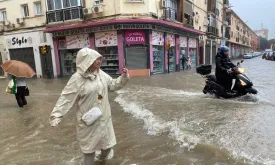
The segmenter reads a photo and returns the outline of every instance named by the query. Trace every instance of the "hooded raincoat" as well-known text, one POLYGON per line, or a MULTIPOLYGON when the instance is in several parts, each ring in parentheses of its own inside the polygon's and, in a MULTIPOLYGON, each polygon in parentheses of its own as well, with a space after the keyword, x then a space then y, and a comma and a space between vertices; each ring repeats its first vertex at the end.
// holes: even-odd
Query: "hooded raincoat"
POLYGON ((76 116, 77 120, 77 138, 79 142, 81 149, 83 153, 94 153, 94 152, 102 149, 105 150, 110 148, 116 145, 116 140, 113 126, 111 116, 111 110, 108 98, 108 90, 116 90, 122 88, 126 83, 128 79, 128 75, 126 76, 121 76, 116 79, 111 78, 111 77, 101 70, 98 70, 92 73, 86 71, 94 62, 97 59, 102 56, 97 51, 87 48, 83 48, 78 52, 76 60, 77 71, 71 78, 64 89, 52 112, 50 116, 50 124, 54 126, 58 125, 67 112, 76 104, 77 108, 76 116), (99 107, 103 114, 100 118, 91 125, 87 126, 82 120, 82 115, 94 107, 99 107))

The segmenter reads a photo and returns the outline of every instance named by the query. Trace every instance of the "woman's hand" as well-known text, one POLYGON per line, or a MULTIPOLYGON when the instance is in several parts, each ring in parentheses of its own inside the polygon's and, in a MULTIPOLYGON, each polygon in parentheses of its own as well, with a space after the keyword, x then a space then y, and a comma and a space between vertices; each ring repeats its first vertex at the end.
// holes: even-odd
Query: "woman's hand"
POLYGON ((128 77, 128 69, 127 68, 123 68, 122 70, 122 74, 124 77, 128 77))

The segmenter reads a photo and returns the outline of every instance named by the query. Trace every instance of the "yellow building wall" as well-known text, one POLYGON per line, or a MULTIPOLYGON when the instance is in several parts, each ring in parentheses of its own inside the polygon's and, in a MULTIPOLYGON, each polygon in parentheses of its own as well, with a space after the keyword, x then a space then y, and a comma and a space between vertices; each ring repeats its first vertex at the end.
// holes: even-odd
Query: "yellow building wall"
POLYGON ((3 9, 5 9, 7 14, 7 20, 12 24, 9 26, 5 26, 5 30, 16 30, 24 28, 35 27, 41 26, 45 25, 46 21, 46 17, 45 12, 46 11, 45 4, 45 0, 41 0, 42 11, 42 15, 38 16, 35 16, 34 11, 34 2, 38 2, 40 0, 0 0, 0 10, 3 9), (22 25, 17 24, 17 18, 22 18, 23 16, 22 17, 21 5, 23 5, 24 4, 28 4, 29 13, 29 17, 25 18, 24 20, 24 24, 22 25))
POLYGON ((199 16, 197 16, 199 20, 197 21, 199 22, 194 21, 194 27, 196 30, 200 30, 201 31, 206 32, 207 28, 207 25, 205 25, 205 20, 209 19, 207 17, 207 3, 204 2, 206 1, 198 0, 194 0, 194 6, 193 4, 194 10, 194 12, 199 14, 197 15, 199 16))

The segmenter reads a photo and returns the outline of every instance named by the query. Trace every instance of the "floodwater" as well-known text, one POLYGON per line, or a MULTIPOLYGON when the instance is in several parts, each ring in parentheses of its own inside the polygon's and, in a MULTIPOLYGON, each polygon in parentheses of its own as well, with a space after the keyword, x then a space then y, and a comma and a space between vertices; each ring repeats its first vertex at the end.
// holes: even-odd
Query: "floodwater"
MULTIPOLYGON (((115 147, 115 156, 113 160, 108 161, 108 165, 127 165, 131 164, 146 165, 246 165, 250 164, 261 165, 275 165, 275 86, 275 63, 257 58, 246 60, 242 64, 248 76, 254 82, 254 86, 260 93, 256 96, 250 95, 231 100, 219 99, 201 93, 205 80, 193 71, 173 73, 168 75, 157 75, 147 78, 135 78, 123 89, 110 95, 114 125, 118 143, 115 147)), ((31 95, 28 99, 29 105, 23 109, 17 108, 14 96, 3 93, 8 81, 0 80, 0 133, 0 164, 7 165, 19 165, 23 164, 40 165, 79 165, 82 161, 82 155, 76 140, 75 129, 75 109, 71 110, 64 119, 59 127, 53 128, 49 126, 48 118, 62 90, 68 79, 56 79, 54 80, 30 80, 28 83, 31 90, 31 95)))

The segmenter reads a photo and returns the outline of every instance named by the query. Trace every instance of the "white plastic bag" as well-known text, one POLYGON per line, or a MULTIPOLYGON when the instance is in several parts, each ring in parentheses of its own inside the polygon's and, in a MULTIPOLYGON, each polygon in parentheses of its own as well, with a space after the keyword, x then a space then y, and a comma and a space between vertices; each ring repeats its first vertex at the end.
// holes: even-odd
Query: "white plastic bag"
POLYGON ((93 108, 86 113, 82 116, 82 120, 86 123, 85 124, 89 126, 90 125, 91 125, 102 116, 102 111, 97 107, 95 107, 93 108))

